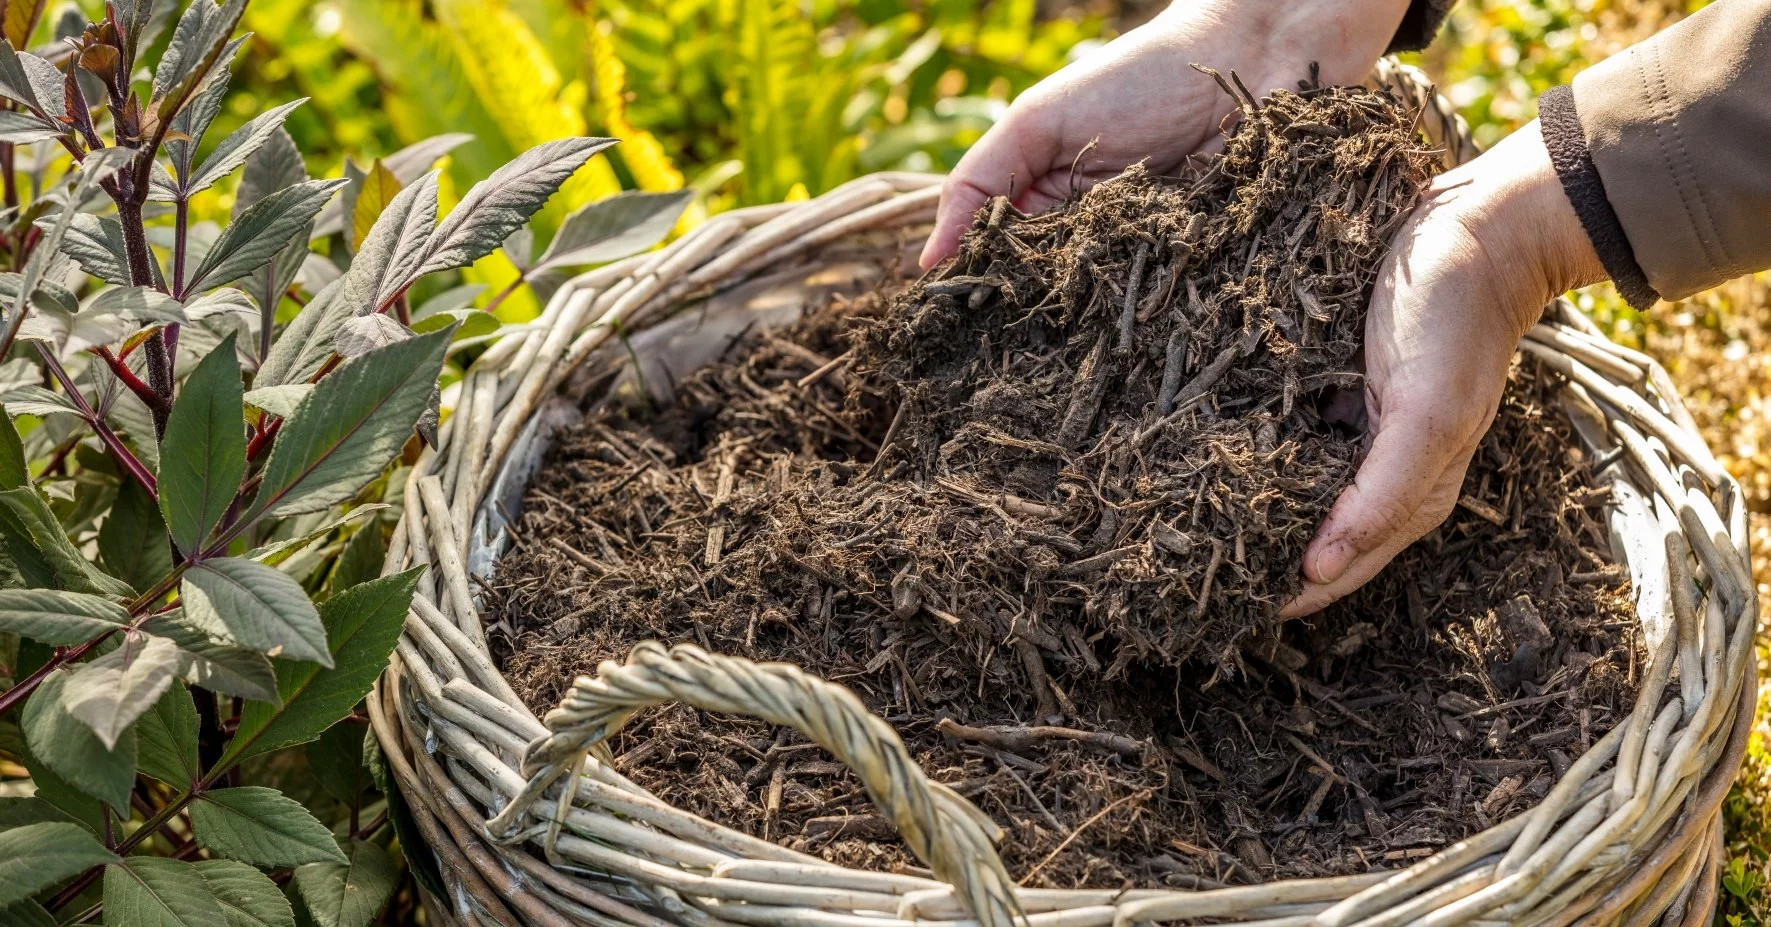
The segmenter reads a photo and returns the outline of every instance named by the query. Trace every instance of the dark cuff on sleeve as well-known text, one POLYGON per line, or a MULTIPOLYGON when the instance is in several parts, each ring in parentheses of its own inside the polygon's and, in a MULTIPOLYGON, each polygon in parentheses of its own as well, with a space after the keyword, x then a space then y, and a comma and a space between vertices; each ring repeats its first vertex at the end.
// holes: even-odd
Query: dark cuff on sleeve
POLYGON ((1432 42, 1456 0, 1412 0, 1392 39, 1386 54, 1424 49, 1432 42))
POLYGON ((1540 96, 1538 116, 1541 134, 1566 196, 1594 247, 1596 253, 1619 293, 1633 308, 1646 309, 1659 300, 1659 294, 1650 284, 1637 259, 1619 219, 1606 194, 1604 185, 1587 145, 1584 131, 1579 120, 1571 87, 1565 85, 1552 88, 1540 96))

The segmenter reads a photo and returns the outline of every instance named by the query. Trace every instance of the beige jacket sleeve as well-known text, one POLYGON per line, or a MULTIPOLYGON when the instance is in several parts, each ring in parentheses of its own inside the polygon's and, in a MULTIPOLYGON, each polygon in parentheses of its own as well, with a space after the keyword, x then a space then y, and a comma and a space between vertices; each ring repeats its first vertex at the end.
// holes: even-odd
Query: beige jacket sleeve
POLYGON ((1573 102, 1591 159, 1636 260, 1650 285, 1662 298, 1679 299, 1746 273, 1771 268, 1771 0, 1719 0, 1689 18, 1579 74, 1573 84, 1573 102))

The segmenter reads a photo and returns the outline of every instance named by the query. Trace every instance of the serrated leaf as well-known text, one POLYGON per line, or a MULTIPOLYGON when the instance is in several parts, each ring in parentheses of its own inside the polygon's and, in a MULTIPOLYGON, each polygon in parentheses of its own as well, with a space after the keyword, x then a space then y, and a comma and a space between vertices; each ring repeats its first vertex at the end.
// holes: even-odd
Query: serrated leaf
POLYGON ((186 182, 184 193, 188 196, 208 188, 244 164, 250 156, 280 132, 289 114, 308 99, 302 98, 273 108, 253 118, 223 139, 186 182))
POLYGON ((256 314, 259 307, 248 294, 242 290, 231 287, 222 287, 211 291, 189 302, 185 307, 185 311, 192 321, 200 321, 209 317, 226 313, 256 314))
POLYGON ((12 413, 0 402, 0 491, 15 489, 27 485, 30 479, 27 459, 20 436, 12 420, 12 413))
POLYGON ((372 313, 353 317, 344 321, 335 338, 333 346, 336 353, 346 358, 356 357, 412 337, 414 332, 386 314, 372 313))
POLYGON ((385 665, 400 634, 422 567, 354 586, 331 597, 320 607, 336 666, 328 671, 312 664, 279 664, 277 671, 282 706, 253 702, 243 708, 237 732, 220 765, 224 768, 251 757, 311 740, 355 709, 385 665))
POLYGON ((220 58, 244 11, 246 0, 230 0, 223 6, 208 0, 193 0, 180 19, 155 71, 149 107, 161 122, 169 122, 186 104, 220 58))
POLYGON ((246 438, 242 415, 243 386, 233 334, 205 356, 185 382, 173 406, 163 438, 159 479, 159 500, 172 540, 187 557, 197 557, 205 540, 222 519, 234 501, 246 469, 246 438))
MULTIPOLYGON (((427 138, 407 146, 380 160, 403 186, 408 185, 430 169, 441 158, 456 148, 473 139, 473 135, 462 133, 448 133, 427 138)), ((313 234, 323 236, 345 231, 345 217, 340 202, 328 206, 316 221, 313 234)))
POLYGON ((437 175, 432 173, 421 177, 410 186, 393 195, 389 203, 379 211, 342 281, 341 301, 354 315, 366 315, 379 309, 420 276, 419 268, 436 227, 437 199, 437 175))
POLYGON ((59 587, 68 591, 108 595, 128 596, 134 593, 128 585, 101 572, 85 558, 69 539, 42 497, 29 487, 0 492, 0 513, 29 540, 55 574, 59 587))
POLYGON ((665 193, 628 192, 590 203, 567 218, 536 265, 536 269, 610 262, 646 250, 667 236, 693 197, 693 191, 683 190, 665 193))
POLYGON ((283 516, 318 510, 351 498, 389 463, 410 436, 434 391, 450 332, 446 331, 411 338, 346 361, 320 382, 283 426, 266 466, 255 506, 256 513, 283 516))
POLYGON ((325 285, 283 330, 264 359, 255 378, 255 384, 262 387, 307 382, 332 356, 332 341, 339 325, 353 314, 338 300, 344 282, 342 276, 325 285))
POLYGON ((359 802, 364 792, 373 783, 363 755, 367 729, 361 725, 341 722, 330 727, 315 740, 307 745, 304 751, 310 769, 326 790, 344 805, 353 806, 359 802))
POLYGON ((191 691, 185 683, 175 680, 172 685, 136 723, 139 769, 143 773, 180 790, 190 787, 201 775, 198 747, 199 720, 191 691))
POLYGON ((307 546, 345 525, 360 518, 391 507, 385 504, 367 503, 356 507, 340 517, 323 521, 318 527, 290 538, 276 542, 250 552, 247 556, 260 562, 274 565, 283 561, 299 549, 307 546))
POLYGON ((512 232, 526 224, 569 177, 595 154, 615 143, 614 139, 575 137, 546 142, 530 149, 470 189, 457 206, 437 228, 419 274, 465 266, 495 250, 512 232))
POLYGON ((196 862, 194 866, 215 896, 230 927, 295 927, 294 913, 288 900, 273 881, 258 870, 244 863, 226 859, 196 862))
POLYGON ((244 394, 244 402, 267 413, 283 418, 289 418, 301 402, 314 388, 312 384, 301 383, 258 388, 244 394))
POLYGON ((103 802, 87 794, 60 776, 46 763, 31 753, 27 744, 22 749, 21 759, 30 775, 36 798, 50 805, 94 835, 102 831, 104 815, 108 813, 103 802))
POLYGON ((275 703, 280 701, 275 670, 266 655, 216 638, 185 619, 181 610, 149 617, 142 625, 142 630, 173 641, 181 650, 180 676, 195 684, 221 694, 275 703))
POLYGON ((192 292, 240 278, 263 266, 304 233, 312 219, 344 182, 336 179, 302 182, 269 195, 246 210, 224 230, 191 277, 187 291, 192 292))
POLYGON ((0 833, 28 825, 50 822, 76 823, 73 818, 43 799, 36 797, 2 797, 0 801, 0 833))
POLYGON ((273 567, 241 558, 226 557, 202 561, 186 570, 180 587, 187 620, 212 634, 224 635, 241 646, 293 660, 312 661, 327 667, 333 666, 325 629, 310 599, 299 584, 273 567))
POLYGON ((20 53, 12 41, 2 41, 0 45, 0 95, 23 104, 31 110, 46 110, 44 104, 39 101, 35 85, 25 70, 24 59, 29 53, 20 53))
POLYGON ((64 671, 50 673, 26 702, 22 726, 31 754, 80 791, 101 800, 120 812, 128 813, 130 792, 135 776, 137 742, 133 730, 124 730, 114 749, 106 748, 86 725, 69 714, 63 704, 63 691, 70 674, 64 671))
POLYGON ((386 544, 378 521, 371 520, 352 534, 336 560, 327 582, 328 590, 333 594, 378 577, 385 557, 386 544))
POLYGON ((133 321, 148 323, 185 323, 189 320, 182 305, 178 301, 154 288, 129 286, 107 289, 93 298, 84 311, 96 314, 114 314, 133 321))
POLYGON ((104 879, 105 927, 230 927, 220 905, 205 879, 191 863, 170 859, 136 856, 107 867, 104 879))
POLYGON ((364 927, 378 915, 397 886, 398 871, 392 859, 376 844, 361 840, 351 840, 347 848, 348 863, 315 863, 296 868, 294 882, 305 905, 319 927, 364 927))
POLYGON ((211 124, 220 111, 230 83, 229 67, 246 39, 242 36, 225 46, 208 75, 194 93, 189 103, 172 121, 164 147, 173 164, 177 180, 167 177, 162 194, 168 199, 176 199, 181 185, 185 185, 188 192, 196 151, 211 124))
POLYGON ((0 631, 11 632, 45 644, 64 646, 80 644, 100 634, 126 626, 131 618, 123 608, 100 596, 52 590, 30 589, 0 589, 0 631))
POLYGON ((236 218, 249 207, 271 194, 309 179, 306 168, 298 147, 286 129, 280 123, 247 159, 241 181, 236 191, 233 214, 236 218))
POLYGON ((382 161, 376 160, 362 182, 353 205, 352 232, 351 242, 353 250, 360 249, 375 221, 404 187, 382 161))
POLYGON ((267 867, 296 866, 309 863, 332 862, 343 864, 349 861, 338 848, 329 830, 295 801, 270 788, 248 786, 207 791, 189 808, 197 843, 219 856, 267 867))
POLYGON ((66 133, 60 127, 30 113, 15 111, 0 112, 0 141, 15 144, 27 144, 60 136, 66 133))
POLYGON ((107 749, 114 749, 120 736, 149 708, 163 696, 172 683, 178 664, 178 649, 171 641, 138 633, 126 634, 116 649, 88 663, 75 666, 64 685, 62 698, 64 710, 88 727, 107 749))
POLYGON ((0 832, 0 906, 6 906, 29 898, 37 892, 70 878, 90 868, 115 861, 119 858, 77 824, 52 822, 31 824, 0 832))
POLYGON ((126 582, 137 592, 144 592, 172 570, 172 555, 161 513, 155 501, 137 481, 128 478, 120 484, 116 498, 98 531, 98 548, 102 562, 110 574, 126 582))
MULTIPOLYGON (((116 219, 80 213, 73 216, 69 228, 60 243, 60 251, 80 265, 89 274, 114 285, 126 287, 133 284, 128 269, 122 226, 116 219)), ((38 227, 42 228, 49 224, 46 220, 39 220, 38 227)))
POLYGON ((0 923, 4 923, 12 927, 58 927, 56 919, 39 904, 33 901, 26 900, 0 907, 0 923))

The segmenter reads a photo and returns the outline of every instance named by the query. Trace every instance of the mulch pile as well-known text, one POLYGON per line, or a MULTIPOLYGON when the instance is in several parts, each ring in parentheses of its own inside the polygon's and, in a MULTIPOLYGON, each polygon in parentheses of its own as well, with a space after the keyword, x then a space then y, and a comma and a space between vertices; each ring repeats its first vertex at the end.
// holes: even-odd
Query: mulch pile
MULTIPOLYGON (((662 408, 603 408, 561 436, 531 488, 488 596, 494 654, 519 693, 540 713, 554 704, 574 677, 650 638, 796 665, 846 685, 897 728, 929 776, 960 791, 1007 829, 1003 860, 1029 886, 1206 886, 1400 866, 1535 803, 1572 759, 1628 711, 1638 654, 1626 579, 1608 560, 1603 490, 1551 400, 1551 376, 1528 364, 1516 369, 1495 427, 1481 445, 1456 515, 1355 596, 1307 622, 1280 623, 1275 613, 1298 589, 1302 548, 1359 463, 1359 431, 1325 415, 1338 391, 1355 388, 1364 307, 1389 234, 1418 196, 1431 171, 1407 110, 1377 91, 1312 87, 1259 100, 1225 82, 1244 110, 1222 153, 1174 179, 1132 170, 1043 215, 1023 216, 1001 200, 982 213, 954 261, 903 289, 822 307, 783 332, 747 334, 721 361, 685 377, 662 408)), ((853 867, 916 867, 849 773, 794 733, 674 705, 642 714, 614 744, 618 768, 672 804, 853 867)))

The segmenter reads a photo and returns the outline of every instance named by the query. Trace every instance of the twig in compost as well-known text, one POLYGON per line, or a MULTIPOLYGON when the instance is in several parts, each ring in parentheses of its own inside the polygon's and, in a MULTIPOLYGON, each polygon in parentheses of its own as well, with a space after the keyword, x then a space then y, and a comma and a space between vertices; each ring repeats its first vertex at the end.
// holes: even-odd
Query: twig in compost
POLYGON ((949 718, 944 718, 936 724, 941 733, 960 739, 982 744, 1005 752, 1018 753, 1036 748, 1042 741, 1053 740, 1069 741, 1134 759, 1141 757, 1144 749, 1142 742, 1128 736, 1099 731, 1087 731, 1052 725, 976 727, 962 724, 949 718))
POLYGON ((1150 250, 1149 243, 1141 243, 1134 256, 1124 295, 1119 321, 1119 351, 1128 352, 1133 348, 1134 324, 1136 319, 1137 297, 1141 289, 1150 250))
POLYGON ((1085 821, 1074 830, 1024 876, 1017 884, 1025 885, 1067 848, 1083 833, 1091 826, 1119 807, 1133 800, 1142 801, 1147 799, 1153 794, 1153 790, 1145 789, 1121 797, 1100 810, 1085 821))

